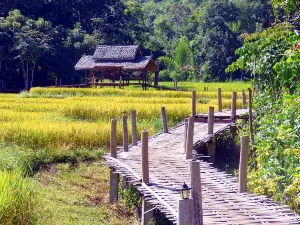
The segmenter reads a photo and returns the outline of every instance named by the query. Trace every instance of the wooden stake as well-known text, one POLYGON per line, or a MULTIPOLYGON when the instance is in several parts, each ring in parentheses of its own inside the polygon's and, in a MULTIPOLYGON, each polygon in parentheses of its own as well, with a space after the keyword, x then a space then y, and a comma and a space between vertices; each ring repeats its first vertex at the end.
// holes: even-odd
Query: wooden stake
POLYGON ((184 153, 186 153, 186 147, 187 139, 188 125, 188 118, 185 118, 184 121, 184 153))
POLYGON ((167 122, 166 111, 165 106, 161 106, 161 112, 162 124, 164 133, 168 133, 168 127, 167 122))
POLYGON ((231 118, 235 123, 236 115, 236 106, 237 92, 232 92, 232 96, 231 109, 231 118))
POLYGON ((240 159, 239 170, 239 192, 242 193, 243 193, 247 191, 247 168, 248 162, 249 144, 249 136, 242 136, 241 139, 240 159))
POLYGON ((118 201, 118 186, 119 174, 115 173, 115 170, 114 169, 110 169, 110 182, 109 199, 109 203, 114 203, 118 201))
POLYGON ((218 112, 222 112, 222 93, 221 88, 218 88, 218 112))
POLYGON ((196 91, 192 91, 192 116, 196 116, 196 91))
POLYGON ((117 158, 117 121, 116 119, 112 119, 111 121, 111 125, 110 142, 110 156, 114 158, 117 158))
POLYGON ((209 107, 208 118, 208 134, 213 134, 214 120, 214 107, 209 106, 211 107, 209 107))
POLYGON ((132 146, 137 146, 137 132, 136 117, 136 110, 132 110, 131 112, 131 116, 132 132, 132 146))
POLYGON ((154 207, 152 205, 145 200, 143 198, 142 203, 142 213, 141 224, 144 225, 149 225, 151 220, 153 217, 153 210, 150 210, 154 207))
POLYGON ((198 161, 191 161, 190 164, 191 185, 192 190, 191 191, 191 196, 194 201, 193 204, 193 225, 203 225, 203 217, 202 198, 201 184, 200 167, 200 162, 198 161))
MULTIPOLYGON (((211 135, 213 134, 214 122, 214 107, 209 107, 208 118, 208 134, 211 135)), ((207 143, 208 154, 211 158, 211 162, 214 162, 215 156, 215 148, 214 141, 212 140, 208 142, 207 143)))
POLYGON ((188 123, 188 130, 187 134, 186 149, 186 159, 189 160, 187 159, 192 159, 193 145, 194 128, 194 121, 195 119, 192 115, 190 118, 189 116, 188 123))
MULTIPOLYGON (((246 109, 246 103, 247 105, 246 100, 246 95, 243 89, 242 94, 242 108, 245 109, 246 109)), ((247 119, 242 119, 242 127, 244 127, 246 125, 247 121, 247 119)))
POLYGON ((122 120, 123 124, 123 151, 126 152, 128 151, 128 129, 127 118, 126 111, 123 111, 123 116, 122 120))
POLYGON ((178 203, 178 212, 177 221, 177 225, 192 225, 193 211, 193 199, 180 199, 178 203))
POLYGON ((149 183, 149 166, 148 149, 148 131, 144 130, 143 132, 142 130, 142 182, 147 183, 145 184, 149 183))

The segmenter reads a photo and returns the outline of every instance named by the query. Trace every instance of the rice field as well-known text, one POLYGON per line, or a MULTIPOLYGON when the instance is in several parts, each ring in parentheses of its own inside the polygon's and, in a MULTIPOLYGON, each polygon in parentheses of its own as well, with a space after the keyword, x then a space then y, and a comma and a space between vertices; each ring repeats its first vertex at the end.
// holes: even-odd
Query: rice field
MULTIPOLYGON (((109 145, 110 127, 110 121, 113 117, 118 119, 117 136, 118 145, 122 144, 122 130, 121 117, 124 110, 128 116, 131 110, 136 109, 138 134, 146 128, 151 135, 161 131, 160 109, 163 104, 166 108, 168 125, 173 126, 191 114, 191 90, 197 90, 197 112, 207 112, 209 106, 217 106, 217 89, 212 85, 224 87, 222 94, 224 109, 230 109, 232 91, 238 91, 237 107, 241 109, 241 90, 246 90, 249 84, 207 84, 209 91, 203 91, 202 84, 198 86, 193 83, 179 83, 189 91, 161 91, 153 90, 143 91, 134 87, 124 90, 109 88, 102 89, 98 88, 75 89, 65 88, 33 88, 29 93, 25 92, 20 94, 0 94, 0 193, 0 224, 11 224, 10 221, 16 221, 12 224, 38 224, 73 224, 77 222, 85 224, 105 223, 110 220, 110 224, 121 224, 124 220, 133 225, 134 215, 125 203, 114 206, 105 205, 107 192, 107 170, 103 165, 81 166, 74 170, 73 164, 88 160, 99 160, 109 145), (27 175, 32 176, 45 166, 47 168, 41 171, 32 179, 27 175), (97 205, 100 199, 102 204, 97 205), (48 164, 52 164, 49 168, 48 164)), ((131 132, 129 128, 129 140, 131 140, 131 132)), ((131 127, 130 119, 127 126, 131 127)))
MULTIPOLYGON (((110 125, 110 119, 115 118, 120 120, 123 111, 127 111, 128 117, 131 110, 136 110, 137 114, 138 134, 144 129, 148 130, 151 135, 161 130, 160 113, 161 106, 165 105, 169 124, 172 125, 181 121, 191 114, 191 92, 160 91, 124 90, 110 88, 102 89, 38 88, 34 88, 28 93, 23 93, 18 95, 6 94, 0 94, 0 138, 1 142, 23 146, 36 149, 49 148, 69 149, 84 148, 105 148, 109 145, 110 125)), ((197 108, 197 112, 207 112, 208 106, 213 106, 217 107, 217 92, 214 91, 204 92, 197 91, 197 97, 198 101, 197 108)), ((222 91, 223 103, 223 107, 229 110, 231 102, 231 91, 222 91)), ((122 127, 120 121, 118 124, 118 141, 121 145, 122 137, 122 127)), ((241 91, 238 95, 237 107, 241 108, 241 91)), ((131 136, 131 132, 129 132, 129 141, 131 136)))

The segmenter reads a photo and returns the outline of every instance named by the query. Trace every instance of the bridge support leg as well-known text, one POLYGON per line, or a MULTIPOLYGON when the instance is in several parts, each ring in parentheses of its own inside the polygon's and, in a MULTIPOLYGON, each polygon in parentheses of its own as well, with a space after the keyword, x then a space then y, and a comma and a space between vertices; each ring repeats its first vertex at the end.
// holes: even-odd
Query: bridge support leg
POLYGON ((124 152, 128 152, 128 132, 127 117, 125 110, 123 113, 122 123, 123 121, 123 150, 124 152))
POLYGON ((218 112, 222 112, 222 92, 221 88, 218 88, 218 112))
POLYGON ((194 123, 195 117, 191 116, 190 118, 189 116, 188 123, 187 139, 186 142, 186 160, 191 159, 192 159, 193 144, 194 128, 194 123))
POLYGON ((242 136, 241 139, 241 146, 240 155, 239 174, 239 191, 240 193, 247 192, 247 168, 248 162, 249 144, 249 136, 242 136))
POLYGON ((190 165, 191 185, 192 189, 191 192, 192 194, 191 195, 194 202, 193 203, 193 225, 203 225, 203 217, 202 198, 201 182, 200 169, 200 162, 198 161, 192 161, 191 163, 190 161, 190 165))
POLYGON ((231 118, 234 123, 235 123, 236 117, 236 106, 237 92, 232 92, 232 96, 231 109, 231 118))
POLYGON ((110 182, 109 199, 109 203, 114 203, 118 201, 118 188, 119 174, 115 173, 115 170, 114 169, 110 169, 110 182))
MULTIPOLYGON (((209 107, 208 118, 208 133, 209 135, 213 135, 214 131, 213 132, 214 124, 214 107, 209 107)), ((212 157, 211 158, 211 162, 214 162, 215 158, 215 146, 213 138, 212 140, 210 140, 207 144, 208 152, 208 156, 212 157)))
POLYGON ((153 210, 150 210, 153 208, 152 205, 145 200, 143 198, 142 203, 142 214, 141 225, 148 225, 153 217, 153 210))
POLYGON ((179 199, 178 208, 177 225, 192 225, 193 211, 193 204, 194 200, 192 199, 181 199, 180 201, 179 199))
MULTIPOLYGON (((242 108, 245 109, 246 109, 246 95, 244 91, 242 91, 242 108)), ((248 120, 246 119, 242 119, 242 127, 243 127, 247 124, 248 120)))
POLYGON ((196 95, 196 91, 192 91, 192 116, 196 116, 196 101, 197 103, 196 95))
POLYGON ((162 106, 161 108, 161 112, 162 124, 164 133, 168 133, 168 129, 167 120, 165 106, 162 106))

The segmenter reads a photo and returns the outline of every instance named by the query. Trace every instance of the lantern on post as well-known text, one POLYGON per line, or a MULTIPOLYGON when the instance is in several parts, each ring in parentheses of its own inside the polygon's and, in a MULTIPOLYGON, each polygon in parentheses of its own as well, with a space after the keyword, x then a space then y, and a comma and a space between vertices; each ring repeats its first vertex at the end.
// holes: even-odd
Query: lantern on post
POLYGON ((181 189, 179 189, 180 193, 182 199, 189 199, 190 194, 190 190, 193 188, 189 188, 187 184, 185 183, 183 184, 181 189))

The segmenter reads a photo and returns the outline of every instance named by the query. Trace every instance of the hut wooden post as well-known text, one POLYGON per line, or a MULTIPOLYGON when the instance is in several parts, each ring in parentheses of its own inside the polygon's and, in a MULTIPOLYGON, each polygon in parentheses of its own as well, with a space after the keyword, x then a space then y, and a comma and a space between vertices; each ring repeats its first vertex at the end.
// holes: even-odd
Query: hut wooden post
POLYGON ((142 131, 142 164, 142 182, 147 183, 145 184, 149 183, 149 166, 148 149, 148 131, 144 130, 145 131, 142 131))
POLYGON ((168 133, 168 127, 167 122, 166 111, 165 106, 161 106, 161 115, 162 121, 163 131, 164 133, 168 133))
POLYGON ((59 86, 58 85, 58 78, 55 78, 55 87, 59 86))
POLYGON ((159 78, 159 71, 156 71, 155 73, 154 86, 158 86, 159 78))
MULTIPOLYGON (((214 121, 214 107, 209 107, 208 118, 208 133, 209 135, 213 135, 214 121)), ((215 157, 215 150, 214 141, 213 139, 211 140, 207 143, 208 153, 209 157, 210 156, 212 161, 214 161, 215 157)))
POLYGON ((186 155, 186 151, 187 139, 188 125, 188 118, 185 118, 184 121, 184 152, 186 155))
POLYGON ((123 111, 123 116, 122 120, 123 124, 123 151, 126 152, 128 151, 128 129, 127 118, 126 111, 123 111))
POLYGON ((188 120, 188 128, 186 144, 186 157, 187 161, 188 159, 192 159, 193 144, 194 128, 194 123, 195 117, 191 116, 190 116, 188 120))
POLYGON ((132 110, 131 112, 131 116, 132 132, 132 146, 137 146, 137 131, 136 116, 136 110, 132 110))
POLYGON ((119 85, 119 89, 122 89, 122 76, 120 76, 119 85))
POLYGON ((110 140, 110 156, 114 158, 117 158, 117 121, 116 119, 112 119, 111 121, 111 125, 110 140))
POLYGON ((194 116, 195 118, 196 114, 196 91, 192 91, 192 116, 194 116))
POLYGON ((149 225, 150 222, 153 217, 153 210, 150 210, 153 208, 151 204, 149 203, 144 199, 142 201, 142 212, 141 225, 149 225))
POLYGON ((218 88, 218 112, 222 112, 222 92, 221 88, 218 88))
POLYGON ((239 192, 242 193, 246 192, 247 190, 247 169, 248 161, 249 143, 249 136, 242 136, 241 139, 240 159, 239 170, 239 192))
POLYGON ((191 196, 194 202, 193 203, 193 219, 192 224, 195 225, 203 225, 203 217, 202 198, 201 184, 200 167, 200 162, 198 161, 191 161, 190 164, 191 185, 192 190, 191 191, 191 196))
POLYGON ((193 204, 194 200, 192 199, 180 199, 178 203, 178 212, 177 221, 177 225, 192 225, 193 211, 193 204))
POLYGON ((119 178, 119 174, 115 173, 115 171, 112 167, 110 170, 110 182, 109 199, 109 203, 114 203, 118 201, 118 186, 119 178))
POLYGON ((232 96, 231 109, 231 118, 234 123, 236 119, 236 104, 237 96, 237 92, 232 92, 232 96))

